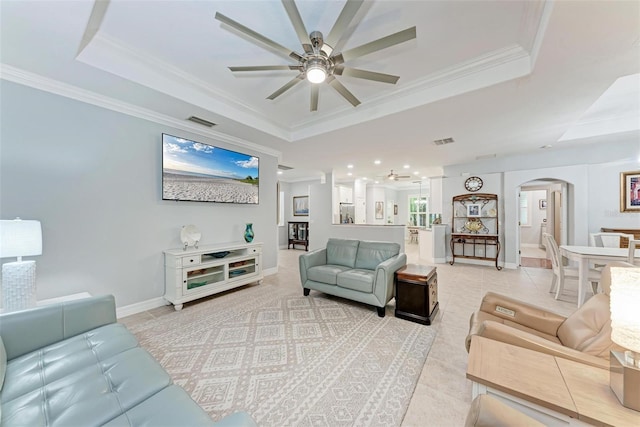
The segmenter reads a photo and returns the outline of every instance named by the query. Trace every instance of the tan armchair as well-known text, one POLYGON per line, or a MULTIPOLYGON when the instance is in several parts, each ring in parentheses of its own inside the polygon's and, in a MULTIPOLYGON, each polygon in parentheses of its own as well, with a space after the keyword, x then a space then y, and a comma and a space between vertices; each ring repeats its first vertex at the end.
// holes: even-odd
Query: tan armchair
POLYGON ((514 345, 602 368, 609 369, 609 353, 611 349, 621 350, 611 341, 611 324, 609 303, 610 281, 610 267, 634 267, 627 262, 614 262, 606 266, 602 272, 601 286, 603 293, 596 294, 581 307, 568 317, 555 314, 544 309, 509 297, 489 292, 484 297, 479 311, 472 314, 470 321, 470 330, 466 342, 467 352, 469 349, 472 335, 479 335, 514 345))

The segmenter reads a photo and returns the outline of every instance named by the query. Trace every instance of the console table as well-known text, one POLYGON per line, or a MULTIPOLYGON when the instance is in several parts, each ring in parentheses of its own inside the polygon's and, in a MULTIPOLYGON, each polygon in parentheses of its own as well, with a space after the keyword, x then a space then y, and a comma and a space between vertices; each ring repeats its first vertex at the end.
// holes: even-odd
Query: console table
POLYGON ((295 249, 295 244, 304 245, 306 251, 308 251, 309 239, 309 222, 288 222, 288 249, 291 248, 295 249))
POLYGON ((467 378, 473 382, 472 387, 473 399, 479 394, 489 394, 549 426, 584 426, 588 425, 621 426, 640 426, 640 412, 622 406, 609 386, 609 370, 591 366, 478 336, 473 335, 468 360, 467 378))
POLYGON ((260 283, 263 278, 262 265, 262 244, 238 242, 216 245, 202 246, 185 250, 181 248, 164 251, 165 259, 165 299, 174 305, 176 310, 181 310, 184 302, 187 302, 254 282, 260 283))

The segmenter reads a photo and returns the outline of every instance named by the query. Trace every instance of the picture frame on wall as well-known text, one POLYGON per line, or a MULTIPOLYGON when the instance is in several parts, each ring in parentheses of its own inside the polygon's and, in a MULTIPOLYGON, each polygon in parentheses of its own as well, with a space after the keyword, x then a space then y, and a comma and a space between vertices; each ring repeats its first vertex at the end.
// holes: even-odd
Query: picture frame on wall
POLYGON ((467 217, 480 217, 481 215, 481 209, 482 205, 480 204, 468 204, 467 207, 467 217))
POLYGON ((384 217, 384 202, 380 201, 376 201, 375 204, 375 219, 383 219, 384 217))
POLYGON ((547 200, 545 199, 539 199, 539 209, 542 210, 546 209, 547 207, 547 200))
POLYGON ((309 196, 293 196, 293 216, 309 216, 309 196))
POLYGON ((621 212, 640 212, 640 171, 631 171, 629 172, 622 172, 620 175, 620 208, 621 212))

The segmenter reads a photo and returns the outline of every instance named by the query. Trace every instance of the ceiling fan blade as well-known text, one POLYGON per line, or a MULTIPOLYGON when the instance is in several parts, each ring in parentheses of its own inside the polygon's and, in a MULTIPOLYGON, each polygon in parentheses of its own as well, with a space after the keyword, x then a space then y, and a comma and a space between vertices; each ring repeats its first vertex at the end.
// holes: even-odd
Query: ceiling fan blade
POLYGON ((311 84, 311 94, 310 107, 310 111, 317 111, 318 106, 319 92, 319 85, 317 84, 311 84))
POLYGON ((250 29, 218 12, 216 12, 215 18, 225 24, 250 37, 255 40, 260 42, 270 48, 287 57, 292 58, 297 61, 303 58, 300 55, 296 53, 268 38, 250 29))
POLYGON ((349 102, 355 107, 358 106, 361 102, 333 76, 331 75, 327 77, 326 82, 332 87, 349 102))
POLYGON ((334 63, 339 64, 349 60, 353 59, 393 46, 416 38, 416 28, 415 26, 401 31, 365 44, 345 51, 340 54, 333 57, 334 63))
POLYGON ((353 68, 345 67, 340 65, 335 67, 334 74, 347 76, 375 81, 392 84, 396 84, 400 77, 398 76, 387 74, 353 68))
POLYGON ((299 71, 300 67, 297 65, 273 65, 271 66, 233 66, 227 67, 233 72, 259 71, 265 71, 286 70, 295 70, 299 71))
POLYGON ((347 1, 335 23, 324 41, 324 45, 322 49, 329 57, 333 50, 344 34, 344 33, 362 5, 363 0, 347 0, 347 1))
POLYGON ((309 44, 309 36, 294 0, 282 0, 283 5, 295 30, 300 42, 302 45, 309 44))
POLYGON ((266 98, 272 100, 273 100, 300 82, 304 79, 304 75, 305 74, 301 73, 293 79, 288 82, 283 86, 266 98))

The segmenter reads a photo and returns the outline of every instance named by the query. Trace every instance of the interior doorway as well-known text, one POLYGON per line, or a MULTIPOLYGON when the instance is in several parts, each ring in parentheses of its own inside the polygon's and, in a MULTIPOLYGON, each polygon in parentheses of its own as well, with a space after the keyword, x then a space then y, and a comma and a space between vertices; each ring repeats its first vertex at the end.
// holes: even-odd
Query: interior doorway
POLYGON ((542 234, 547 233, 554 237, 558 245, 566 243, 565 223, 567 218, 566 211, 566 205, 567 186, 565 182, 557 181, 540 180, 527 182, 520 187, 519 198, 519 265, 524 267, 543 268, 551 269, 551 263, 544 239, 542 234))

